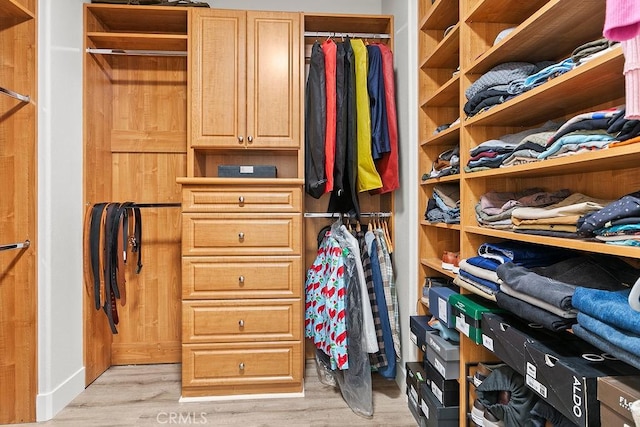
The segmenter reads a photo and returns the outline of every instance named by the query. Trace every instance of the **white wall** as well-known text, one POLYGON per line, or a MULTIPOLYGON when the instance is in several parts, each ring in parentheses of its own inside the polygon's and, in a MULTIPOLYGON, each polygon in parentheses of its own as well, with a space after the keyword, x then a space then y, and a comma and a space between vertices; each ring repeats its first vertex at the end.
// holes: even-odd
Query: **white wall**
POLYGON ((41 0, 38 6, 38 80, 38 343, 38 392, 36 409, 38 421, 49 419, 84 389, 84 372, 82 352, 82 232, 83 217, 82 198, 82 107, 81 103, 82 85, 82 0, 55 1, 41 0))
POLYGON ((418 252, 417 239, 418 209, 416 201, 418 176, 417 153, 418 148, 417 137, 417 39, 417 0, 400 1, 394 0, 382 0, 381 13, 394 15, 394 54, 396 73, 396 82, 399 135, 400 188, 395 194, 394 206, 395 214, 394 223, 395 227, 394 258, 396 277, 396 286, 401 314, 400 320, 401 330, 402 362, 398 367, 397 380, 404 390, 405 375, 404 361, 416 361, 417 349, 410 339, 409 316, 414 314, 417 301, 418 252))
MULTIPOLYGON (((84 389, 82 318, 82 226, 83 222, 82 189, 83 174, 82 166, 82 6, 83 0, 39 0, 38 75, 39 80, 38 109, 39 152, 38 157, 38 247, 38 304, 38 379, 37 420, 43 421, 51 418, 84 389)), ((416 303, 417 251, 417 208, 415 204, 417 167, 416 82, 416 1, 380 0, 298 0, 215 0, 210 3, 217 8, 372 14, 395 14, 395 53, 397 72, 398 107, 400 143, 401 189, 396 195, 396 239, 394 259, 397 272, 398 293, 400 302, 403 352, 405 360, 415 360, 415 351, 409 337, 408 315, 414 312, 416 303)), ((404 367, 399 372, 398 379, 404 382, 404 367)))

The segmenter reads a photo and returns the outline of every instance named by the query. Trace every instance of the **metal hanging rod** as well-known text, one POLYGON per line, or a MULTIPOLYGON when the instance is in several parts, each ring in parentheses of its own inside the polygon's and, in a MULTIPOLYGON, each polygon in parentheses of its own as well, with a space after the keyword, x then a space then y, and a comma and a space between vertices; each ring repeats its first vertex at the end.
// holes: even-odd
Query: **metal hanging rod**
MULTIPOLYGON (((339 213, 324 213, 310 212, 308 213, 304 213, 304 218, 339 218, 342 216, 353 217, 352 215, 339 213)), ((361 217, 366 217, 385 218, 390 217, 393 215, 389 212, 367 212, 363 213, 359 213, 361 217)))
POLYGON ((28 240, 23 241, 25 242, 11 243, 13 244, 0 245, 0 251, 10 250, 15 249, 25 249, 29 247, 30 245, 30 241, 28 240))
POLYGON ((123 49, 93 48, 87 48, 86 51, 88 53, 98 54, 115 55, 138 56, 187 56, 187 51, 178 51, 156 50, 127 50, 123 49))
POLYGON ((142 208, 155 208, 176 207, 181 207, 181 203, 143 203, 139 204, 134 204, 133 207, 142 208))
POLYGON ((388 34, 384 33, 356 33, 334 32, 314 32, 310 31, 308 32, 304 32, 304 37, 328 37, 349 37, 353 38, 378 39, 389 39, 392 37, 388 34))
POLYGON ((23 95, 5 88, 4 87, 0 87, 0 93, 2 93, 26 103, 30 102, 30 96, 27 95, 23 95))

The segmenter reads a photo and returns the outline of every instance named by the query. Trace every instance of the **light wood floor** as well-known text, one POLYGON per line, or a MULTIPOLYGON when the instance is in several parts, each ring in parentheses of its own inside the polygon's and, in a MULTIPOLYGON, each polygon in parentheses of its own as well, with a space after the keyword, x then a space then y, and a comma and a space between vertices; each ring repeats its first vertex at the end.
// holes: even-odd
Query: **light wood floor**
POLYGON ((373 374, 373 387, 374 415, 372 419, 366 419, 352 412, 336 389, 324 385, 318 381, 313 362, 308 362, 306 371, 305 398, 245 400, 193 403, 179 403, 180 391, 180 364, 125 366, 112 367, 100 377, 66 407, 52 420, 41 423, 23 424, 19 426, 115 426, 202 425, 221 426, 236 425, 244 427, 263 426, 390 426, 417 426, 407 406, 407 399, 404 390, 400 390, 395 381, 387 381, 373 374))

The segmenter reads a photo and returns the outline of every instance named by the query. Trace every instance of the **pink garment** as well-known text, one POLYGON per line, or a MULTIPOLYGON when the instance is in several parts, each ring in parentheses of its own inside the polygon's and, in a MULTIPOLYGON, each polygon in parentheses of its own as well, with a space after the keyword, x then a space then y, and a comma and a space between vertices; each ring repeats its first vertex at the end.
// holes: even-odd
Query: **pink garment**
POLYGON ((636 0, 606 0, 606 11, 603 35, 608 39, 614 41, 623 41, 628 40, 640 34, 640 1, 636 0))
POLYGON ((328 39, 322 44, 322 48, 325 58, 326 103, 326 121, 325 144, 325 173, 327 180, 325 185, 324 194, 333 190, 334 182, 335 148, 336 144, 336 115, 337 111, 336 96, 336 74, 337 46, 333 40, 328 39))
POLYGON ((625 118, 631 120, 636 120, 640 119, 640 35, 635 37, 621 42, 625 59, 624 67, 626 104, 625 118))

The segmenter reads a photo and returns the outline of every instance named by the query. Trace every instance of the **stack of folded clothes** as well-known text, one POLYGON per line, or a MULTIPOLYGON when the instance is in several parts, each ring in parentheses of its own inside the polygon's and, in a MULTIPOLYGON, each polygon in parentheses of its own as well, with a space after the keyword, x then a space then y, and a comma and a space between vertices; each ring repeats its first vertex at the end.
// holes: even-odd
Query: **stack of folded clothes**
POLYGON ((627 288, 625 283, 636 274, 640 274, 637 270, 618 258, 602 255, 590 254, 592 255, 574 256, 546 266, 530 267, 519 266, 511 262, 504 263, 498 267, 496 272, 500 280, 500 293, 496 294, 498 306, 512 312, 522 318, 553 331, 565 330, 576 323, 577 312, 572 300, 577 287, 604 289, 614 291, 627 288))
POLYGON ((578 225, 577 234, 583 237, 590 237, 595 236, 597 239, 610 244, 629 246, 640 246, 640 192, 635 192, 626 195, 608 204, 601 209, 587 214, 581 217, 578 221, 578 225))
POLYGON ((496 271, 501 264, 510 262, 519 265, 531 267, 531 266, 548 265, 552 260, 568 256, 565 250, 556 250, 528 244, 515 242, 503 242, 499 243, 484 243, 479 247, 477 256, 461 260, 459 264, 459 272, 453 283, 487 299, 495 301, 501 285, 496 271))
MULTIPOLYGON (((527 150, 534 150, 535 156, 538 162, 537 155, 545 149, 547 141, 561 125, 554 122, 550 121, 537 128, 526 129, 516 133, 503 135, 496 139, 493 139, 483 142, 470 150, 470 159, 465 167, 465 171, 470 172, 495 168, 503 166, 508 161, 511 165, 514 161, 513 156, 523 157, 527 155, 527 150)), ((534 154, 531 155, 533 159, 534 154)))
POLYGON ((512 214, 515 209, 523 207, 545 207, 560 202, 569 196, 572 193, 567 189, 560 190, 555 192, 547 192, 540 188, 532 188, 517 192, 488 192, 481 196, 479 203, 475 206, 476 216, 479 225, 490 228, 501 229, 513 229, 512 214))
POLYGON ((496 270, 500 263, 493 259, 480 256, 476 256, 470 258, 464 259, 459 262, 459 267, 458 274, 454 280, 454 284, 466 289, 483 297, 489 300, 496 301, 495 296, 499 289, 498 277, 496 273, 496 270))
POLYGON ((433 162, 431 171, 427 174, 423 175, 422 179, 424 180, 433 178, 437 178, 457 174, 459 173, 459 146, 454 146, 456 147, 447 150, 439 154, 437 161, 433 162))
POLYGON ((464 111, 469 117, 473 116, 494 106, 502 103, 522 92, 521 90, 514 91, 510 91, 510 84, 515 81, 520 81, 552 64, 552 62, 547 61, 534 64, 526 62, 509 62, 498 64, 484 74, 469 87, 465 90, 465 94, 467 101, 463 107, 464 111))
POLYGON ((428 200, 427 207, 425 213, 425 219, 433 223, 443 222, 444 223, 460 223, 460 197, 459 186, 456 184, 443 183, 434 186, 433 197, 428 200))
POLYGON ((577 224, 579 219, 584 215, 601 209, 612 201, 610 200, 597 199, 580 193, 574 193, 557 203, 543 207, 520 207, 513 210, 511 214, 511 219, 514 231, 522 233, 569 238, 577 238, 577 224))
POLYGON ((572 304, 578 311, 577 324, 573 326, 573 333, 605 352, 635 367, 640 369, 640 312, 633 310, 629 304, 628 299, 630 289, 615 291, 577 287, 572 298, 572 304))

